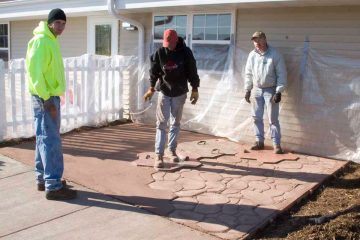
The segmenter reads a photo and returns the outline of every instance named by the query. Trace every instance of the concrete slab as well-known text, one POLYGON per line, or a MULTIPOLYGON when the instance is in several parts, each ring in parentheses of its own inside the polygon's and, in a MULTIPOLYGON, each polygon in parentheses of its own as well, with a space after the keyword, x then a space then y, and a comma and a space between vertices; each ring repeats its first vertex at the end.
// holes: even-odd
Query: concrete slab
POLYGON ((206 232, 224 239, 242 239, 248 237, 281 213, 288 209, 300 199, 311 191, 332 174, 344 166, 346 162, 342 161, 298 155, 298 160, 275 162, 269 164, 251 160, 241 159, 235 156, 221 156, 216 159, 226 158, 226 160, 218 160, 202 158, 203 166, 197 169, 183 170, 176 176, 172 173, 152 174, 154 181, 148 186, 152 188, 163 188, 174 193, 178 198, 172 201, 174 209, 169 216, 172 220, 201 231, 206 232))
POLYGON ((1 155, 0 156, 0 179, 8 177, 14 175, 26 172, 32 171, 31 167, 25 165, 20 163, 19 162, 5 156, 1 155))
MULTIPOLYGON (((157 171, 152 168, 141 168, 133 166, 129 163, 137 159, 137 155, 142 152, 150 152, 154 150, 155 130, 154 126, 135 124, 126 124, 96 129, 88 131, 75 132, 62 136, 65 166, 64 178, 103 193, 116 195, 118 199, 144 208, 165 216, 174 209, 168 201, 175 197, 172 192, 156 189, 150 189, 147 185, 153 181, 150 175, 157 171)), ((0 148, 0 153, 11 158, 16 159, 32 167, 34 166, 34 152, 35 146, 34 142, 26 142, 10 147, 0 148)), ((184 131, 182 131, 179 138, 179 142, 199 141, 212 138, 212 136, 184 131)))
MULTIPOLYGON (((285 160, 269 164, 264 162, 239 158, 234 155, 245 147, 232 142, 210 140, 215 144, 205 144, 210 137, 206 135, 197 134, 186 132, 181 132, 180 144, 191 147, 191 153, 201 159, 202 167, 195 169, 183 169, 176 172, 157 172, 153 169, 131 166, 130 162, 136 160, 139 153, 153 151, 153 145, 155 132, 153 127, 131 124, 99 129, 92 131, 69 134, 64 137, 65 165, 65 178, 131 204, 170 218, 175 221, 200 231, 209 233, 224 239, 240 239, 248 237, 280 213, 286 210, 346 164, 347 162, 308 156, 299 154, 299 158, 291 161, 285 160), (222 150, 221 146, 227 146, 226 150, 222 150)), ((0 149, 0 153, 28 162, 34 152, 30 142, 15 146, 0 149)))
POLYGON ((154 215, 150 215, 144 211, 116 201, 108 201, 92 207, 82 210, 54 220, 11 235, 2 239, 7 240, 30 239, 34 240, 41 239, 76 239, 80 240, 97 239, 105 239, 109 240, 114 239, 141 240, 146 239, 169 240, 175 239, 184 240, 192 239, 197 240, 216 240, 217 238, 211 236, 178 224, 161 217, 154 215))
POLYGON ((169 240, 174 238, 179 239, 214 240, 217 239, 208 235, 177 224, 166 219, 152 214, 146 211, 120 202, 110 197, 90 190, 75 184, 71 184, 78 190, 78 199, 66 202, 58 201, 49 201, 45 199, 44 192, 39 192, 35 190, 34 178, 33 173, 24 173, 0 180, 0 194, 1 198, 0 209, 0 237, 3 239, 150 239, 169 240))
MULTIPOLYGON (((0 180, 0 194, 1 198, 0 205, 0 237, 49 221, 88 207, 97 203, 88 200, 90 195, 93 195, 89 191, 85 191, 75 200, 63 202, 51 201, 46 200, 44 193, 37 191, 33 172, 27 172, 0 180)), ((76 186, 77 189, 85 189, 79 186, 76 186)), ((71 185, 71 182, 67 182, 71 185)))

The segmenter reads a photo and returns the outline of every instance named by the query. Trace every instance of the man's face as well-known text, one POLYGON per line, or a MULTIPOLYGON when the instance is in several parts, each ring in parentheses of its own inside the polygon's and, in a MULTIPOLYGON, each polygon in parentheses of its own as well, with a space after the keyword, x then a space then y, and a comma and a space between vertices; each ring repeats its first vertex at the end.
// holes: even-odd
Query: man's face
POLYGON ((175 50, 177 43, 177 41, 170 41, 168 47, 168 49, 172 51, 175 50))
POLYGON ((257 51, 264 52, 267 50, 267 42, 265 38, 254 38, 253 40, 254 46, 257 51))
POLYGON ((61 20, 56 20, 54 21, 50 24, 48 25, 50 30, 56 37, 60 35, 61 35, 65 28, 66 22, 67 21, 61 20))

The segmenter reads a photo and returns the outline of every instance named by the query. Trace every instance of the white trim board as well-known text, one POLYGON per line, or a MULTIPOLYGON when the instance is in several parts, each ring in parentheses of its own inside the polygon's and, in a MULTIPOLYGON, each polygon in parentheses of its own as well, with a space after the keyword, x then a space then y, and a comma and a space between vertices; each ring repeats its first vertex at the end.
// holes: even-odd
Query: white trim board
POLYGON ((192 0, 180 0, 148 1, 144 1, 124 0, 126 1, 117 0, 117 8, 120 10, 129 10, 153 8, 153 9, 165 7, 193 6, 212 5, 219 5, 228 4, 243 5, 256 4, 262 6, 258 4, 264 4, 267 6, 274 4, 274 5, 278 4, 282 6, 329 6, 352 5, 360 5, 360 2, 357 0, 317 0, 319 1, 311 0, 198 0, 195 2, 192 0))

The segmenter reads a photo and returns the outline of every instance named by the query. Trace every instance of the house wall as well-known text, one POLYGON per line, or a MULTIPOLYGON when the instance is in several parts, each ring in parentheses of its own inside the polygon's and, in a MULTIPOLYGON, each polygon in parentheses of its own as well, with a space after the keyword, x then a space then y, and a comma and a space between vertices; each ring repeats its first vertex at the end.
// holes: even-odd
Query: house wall
POLYGON ((356 6, 350 7, 330 7, 278 8, 274 9, 270 8, 266 9, 238 9, 237 14, 237 46, 242 47, 251 48, 251 44, 248 37, 257 29, 261 29, 267 33, 268 40, 275 46, 288 47, 292 47, 303 43, 306 35, 308 36, 313 48, 322 49, 355 50, 360 50, 360 38, 359 33, 360 21, 360 7, 356 6))
MULTIPOLYGON (((359 90, 356 89, 358 85, 354 84, 353 70, 351 70, 351 62, 346 65, 346 69, 335 69, 344 56, 360 56, 360 7, 355 6, 351 7, 316 7, 294 8, 258 9, 237 9, 237 39, 236 43, 237 49, 243 49, 249 52, 253 47, 249 38, 254 31, 261 30, 265 32, 269 43, 279 49, 283 54, 287 62, 289 77, 288 81, 290 85, 283 98, 280 121, 282 128, 282 141, 285 146, 300 151, 325 156, 336 156, 342 147, 341 153, 338 157, 346 159, 351 156, 350 152, 356 151, 357 134, 351 126, 355 116, 359 114, 358 110, 350 109, 348 113, 340 109, 342 104, 346 107, 351 106, 351 101, 357 101, 359 90), (310 79, 319 85, 320 93, 328 100, 321 108, 314 111, 309 108, 313 106, 316 110, 316 105, 305 105, 302 98, 306 91, 315 91, 304 86, 298 72, 300 63, 305 39, 308 39, 311 51, 319 52, 330 50, 334 52, 330 57, 333 62, 330 66, 325 64, 317 69, 316 78, 310 79), (335 86, 346 89, 348 97, 354 99, 349 101, 349 105, 340 98, 338 99, 330 94, 329 90, 335 94, 340 94, 340 90, 334 89, 335 86), (320 117, 321 112, 327 112, 328 119, 320 117), (326 76, 326 71, 333 73, 326 78, 319 76, 326 76), (328 88, 332 81, 333 89, 328 88), (325 106, 332 102, 333 106, 325 106), (344 153, 349 151, 349 156, 344 153), (295 50, 300 47, 300 51, 295 50), (339 110, 339 114, 334 113, 339 110)), ((306 67, 315 69, 314 62, 310 62, 306 67)), ((241 115, 250 114, 244 110, 241 115)), ((248 132, 248 139, 250 139, 252 133, 248 132)))
MULTIPOLYGON (((119 47, 118 47, 120 56, 121 55, 136 55, 137 57, 138 37, 139 32, 138 30, 132 31, 128 31, 122 28, 121 25, 122 21, 119 21, 119 47)), ((145 29, 145 56, 147 56, 149 52, 150 42, 152 31, 152 17, 151 13, 145 13, 141 14, 130 14, 124 15, 124 16, 142 23, 145 29)))
MULTIPOLYGON (((66 28, 62 35, 59 38, 59 40, 63 57, 70 57, 79 56, 87 52, 87 30, 86 17, 76 17, 72 18, 68 18, 66 28)), ((11 59, 24 58, 26 54, 27 44, 31 38, 33 29, 37 26, 40 20, 29 20, 25 21, 14 21, 10 23, 10 31, 11 51, 11 59)))

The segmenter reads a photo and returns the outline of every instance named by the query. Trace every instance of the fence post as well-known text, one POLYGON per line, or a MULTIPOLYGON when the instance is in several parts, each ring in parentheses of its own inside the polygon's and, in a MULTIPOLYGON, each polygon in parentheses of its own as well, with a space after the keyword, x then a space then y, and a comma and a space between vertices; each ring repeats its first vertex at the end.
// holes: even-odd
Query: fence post
POLYGON ((85 94, 86 98, 86 110, 85 110, 87 114, 86 117, 86 125, 91 125, 95 122, 96 118, 95 109, 95 101, 96 103, 95 96, 95 62, 92 55, 88 55, 86 70, 87 68, 86 90, 85 94))
POLYGON ((1 104, 0 111, 0 141, 3 141, 6 135, 7 128, 7 124, 6 105, 6 97, 5 92, 6 94, 5 87, 5 71, 6 71, 4 62, 1 58, 0 60, 0 106, 1 104))

